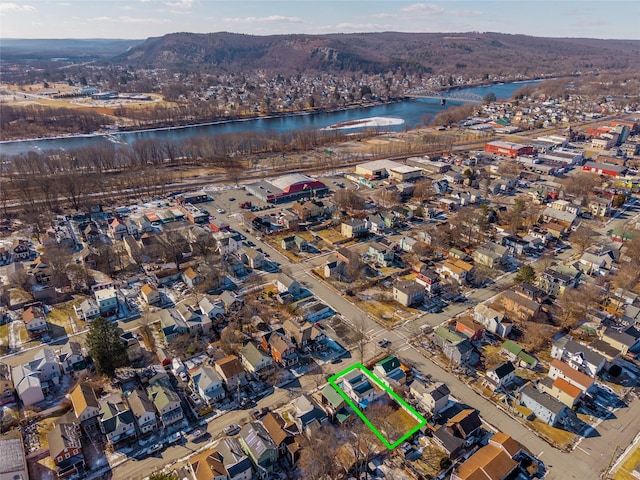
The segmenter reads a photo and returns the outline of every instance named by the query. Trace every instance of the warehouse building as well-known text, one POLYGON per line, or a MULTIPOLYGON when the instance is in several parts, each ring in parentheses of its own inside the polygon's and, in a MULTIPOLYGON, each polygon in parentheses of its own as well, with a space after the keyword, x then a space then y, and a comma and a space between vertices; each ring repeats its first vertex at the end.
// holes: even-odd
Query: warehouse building
POLYGON ((368 179, 379 179, 389 177, 389 170, 399 167, 403 164, 389 160, 378 160, 360 164, 356 166, 355 174, 368 179))

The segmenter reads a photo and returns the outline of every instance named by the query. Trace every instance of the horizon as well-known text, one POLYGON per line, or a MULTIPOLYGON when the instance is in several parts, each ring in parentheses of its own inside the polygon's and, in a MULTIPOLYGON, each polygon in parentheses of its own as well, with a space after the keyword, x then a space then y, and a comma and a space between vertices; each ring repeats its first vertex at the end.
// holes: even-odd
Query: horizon
POLYGON ((233 33, 259 36, 304 34, 313 35, 369 33, 496 33, 551 38, 575 38, 611 40, 640 40, 640 2, 621 0, 609 2, 564 0, 560 1, 543 0, 442 1, 426 2, 345 0, 341 1, 233 0, 224 2, 216 0, 188 0, 88 1, 72 0, 60 1, 28 1, 0 3, 1 40, 141 40, 176 33, 233 33))

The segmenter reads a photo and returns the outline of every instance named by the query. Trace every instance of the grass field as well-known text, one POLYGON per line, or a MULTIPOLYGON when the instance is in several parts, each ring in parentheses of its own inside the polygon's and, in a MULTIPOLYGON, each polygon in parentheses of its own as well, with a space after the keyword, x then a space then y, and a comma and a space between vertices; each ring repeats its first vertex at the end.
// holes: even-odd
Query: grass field
POLYGON ((541 420, 536 418, 533 422, 529 422, 533 427, 558 446, 558 448, 565 448, 577 437, 572 433, 567 431, 552 427, 541 420))
POLYGON ((617 470, 614 472, 613 477, 616 480, 633 480, 637 477, 632 476, 631 472, 634 470, 640 461, 640 448, 636 445, 637 446, 633 449, 619 466, 617 470))

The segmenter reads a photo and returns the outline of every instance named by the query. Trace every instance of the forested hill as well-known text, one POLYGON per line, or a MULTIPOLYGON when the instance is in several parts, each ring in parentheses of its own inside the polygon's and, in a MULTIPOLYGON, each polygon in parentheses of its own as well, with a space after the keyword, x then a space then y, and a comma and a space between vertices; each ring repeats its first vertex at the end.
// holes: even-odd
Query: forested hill
POLYGON ((437 74, 458 72, 464 76, 487 73, 507 75, 519 73, 526 76, 549 74, 565 74, 598 70, 640 70, 640 41, 550 38, 490 33, 380 33, 256 36, 221 32, 209 34, 177 33, 149 39, 114 58, 114 62, 137 67, 166 68, 177 71, 205 70, 214 73, 226 73, 261 70, 286 74, 321 72, 346 72, 383 73, 401 70, 413 73, 423 72, 437 74))

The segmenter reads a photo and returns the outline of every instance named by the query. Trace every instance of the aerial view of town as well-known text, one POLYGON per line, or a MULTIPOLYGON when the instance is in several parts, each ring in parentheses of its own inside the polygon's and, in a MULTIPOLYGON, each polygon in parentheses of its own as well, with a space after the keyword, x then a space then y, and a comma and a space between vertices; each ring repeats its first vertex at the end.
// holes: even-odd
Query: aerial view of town
POLYGON ((3 2, 0 10, 0 480, 108 479, 141 480, 631 480, 640 478, 640 4, 634 2, 395 2, 150 0, 115 2, 73 0, 66 2, 3 2))

